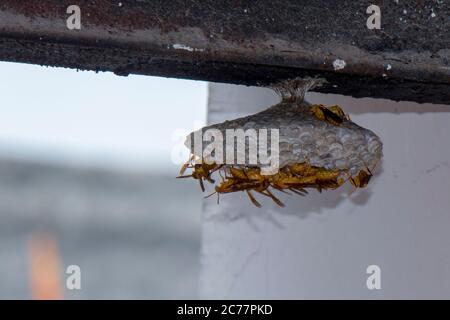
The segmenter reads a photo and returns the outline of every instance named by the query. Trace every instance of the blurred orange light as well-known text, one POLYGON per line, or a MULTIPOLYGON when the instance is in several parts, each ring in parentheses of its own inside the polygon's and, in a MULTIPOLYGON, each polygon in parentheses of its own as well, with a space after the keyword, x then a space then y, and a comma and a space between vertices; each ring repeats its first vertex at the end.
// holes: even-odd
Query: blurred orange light
POLYGON ((32 299, 41 300, 54 300, 62 298, 60 273, 61 269, 57 241, 50 233, 46 232, 33 233, 28 243, 29 251, 29 271, 32 299))

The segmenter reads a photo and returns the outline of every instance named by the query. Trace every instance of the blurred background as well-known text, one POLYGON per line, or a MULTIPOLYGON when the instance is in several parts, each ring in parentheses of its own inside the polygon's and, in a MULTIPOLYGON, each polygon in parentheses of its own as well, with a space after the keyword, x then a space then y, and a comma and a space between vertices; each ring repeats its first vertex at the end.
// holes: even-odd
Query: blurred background
POLYGON ((187 150, 182 147, 182 137, 195 128, 204 125, 206 116, 207 84, 203 82, 140 76, 120 77, 110 73, 78 72, 74 70, 42 67, 22 64, 0 63, 0 299, 39 299, 52 298, 75 299, 136 299, 197 298, 200 243, 200 214, 202 195, 194 181, 190 179, 176 179, 181 161, 187 160, 187 150), (67 290, 66 285, 66 268, 75 264, 81 268, 81 290, 67 290))

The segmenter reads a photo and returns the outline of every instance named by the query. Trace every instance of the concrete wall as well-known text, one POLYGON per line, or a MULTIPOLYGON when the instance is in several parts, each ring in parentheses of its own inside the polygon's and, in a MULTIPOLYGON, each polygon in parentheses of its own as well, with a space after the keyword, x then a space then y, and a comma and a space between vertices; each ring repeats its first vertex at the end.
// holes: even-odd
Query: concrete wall
MULTIPOLYGON (((353 191, 350 185, 320 194, 313 191, 305 198, 280 194, 279 198, 286 204, 286 208, 279 208, 268 199, 257 198, 263 205, 262 210, 253 206, 243 192, 221 196, 219 206, 214 198, 205 199, 203 209, 201 298, 356 298, 365 299, 396 298, 450 298, 450 106, 411 103, 369 99, 355 99, 342 96, 310 93, 307 97, 307 101, 326 104, 339 104, 351 116, 353 121, 376 132, 384 143, 384 158, 375 171, 375 175, 367 189, 353 191), (378 265, 381 269, 381 290, 368 290, 366 284, 367 277, 366 268, 370 265, 378 265)), ((210 84, 208 122, 214 123, 257 112, 278 101, 277 97, 268 89, 218 84, 210 84)))

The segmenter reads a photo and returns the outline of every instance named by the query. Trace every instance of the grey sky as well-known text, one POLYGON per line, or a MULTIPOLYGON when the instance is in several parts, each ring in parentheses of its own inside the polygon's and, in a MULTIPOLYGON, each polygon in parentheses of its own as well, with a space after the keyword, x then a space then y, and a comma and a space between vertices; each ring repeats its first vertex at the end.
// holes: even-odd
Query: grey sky
POLYGON ((192 130, 195 122, 204 123, 206 111, 207 84, 204 82, 131 75, 127 77, 120 77, 110 73, 78 72, 74 70, 1 62, 0 67, 1 98, 0 109, 0 153, 7 156, 33 158, 74 163, 85 163, 89 165, 120 166, 150 170, 163 168, 172 170, 171 153, 173 145, 172 134, 178 129, 192 130))

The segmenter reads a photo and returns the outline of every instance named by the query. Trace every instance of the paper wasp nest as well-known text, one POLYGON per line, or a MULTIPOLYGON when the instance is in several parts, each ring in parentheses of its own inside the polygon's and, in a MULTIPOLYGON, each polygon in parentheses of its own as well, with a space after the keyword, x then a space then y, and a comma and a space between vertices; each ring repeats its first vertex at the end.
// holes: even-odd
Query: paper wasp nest
POLYGON ((181 175, 190 167, 193 174, 181 177, 192 177, 199 180, 203 190, 203 181, 215 183, 212 174, 218 170, 221 177, 215 188, 216 194, 240 191, 245 191, 255 205, 260 206, 253 195, 253 191, 272 198, 279 205, 283 205, 271 191, 275 190, 305 195, 309 187, 320 191, 324 189, 335 189, 349 180, 355 187, 366 187, 372 175, 372 171, 382 156, 382 144, 378 136, 371 131, 357 125, 337 106, 326 107, 322 105, 312 105, 303 100, 307 90, 322 83, 321 79, 301 79, 297 78, 280 83, 271 87, 281 96, 281 102, 257 114, 205 127, 187 137, 186 144, 191 151, 192 157, 182 168, 181 175), (267 171, 267 165, 251 162, 249 154, 256 152, 251 147, 251 137, 240 141, 226 141, 227 133, 231 129, 253 129, 257 132, 265 129, 269 131, 276 129, 279 139, 277 144, 267 144, 267 152, 277 154, 277 170, 267 171), (219 161, 213 157, 204 154, 206 145, 196 149, 193 143, 194 135, 203 135, 212 129, 220 132, 224 138, 223 145, 230 144, 235 151, 231 158, 235 162, 219 161), (240 163, 236 160, 244 150, 245 161, 240 163))

